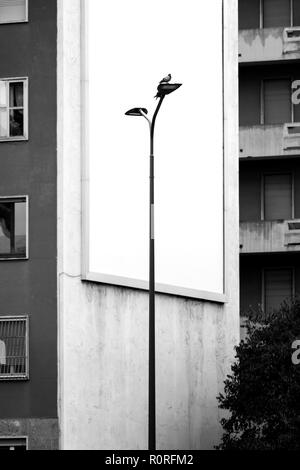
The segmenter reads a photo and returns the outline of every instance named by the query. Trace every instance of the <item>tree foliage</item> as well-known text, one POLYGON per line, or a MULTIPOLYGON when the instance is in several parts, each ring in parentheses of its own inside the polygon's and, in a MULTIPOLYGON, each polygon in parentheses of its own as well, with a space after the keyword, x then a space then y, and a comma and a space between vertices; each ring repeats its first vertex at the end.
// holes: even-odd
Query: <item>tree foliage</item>
POLYGON ((293 350, 292 346, 295 340, 300 339, 300 299, 288 303, 284 303, 279 311, 267 316, 261 313, 255 315, 251 315, 247 322, 247 339, 236 348, 236 361, 232 367, 232 373, 225 382, 224 393, 218 397, 220 408, 228 411, 228 418, 222 419, 222 425, 225 432, 223 436, 221 445, 216 448, 222 450, 300 450, 300 365, 293 364, 292 359, 293 350))

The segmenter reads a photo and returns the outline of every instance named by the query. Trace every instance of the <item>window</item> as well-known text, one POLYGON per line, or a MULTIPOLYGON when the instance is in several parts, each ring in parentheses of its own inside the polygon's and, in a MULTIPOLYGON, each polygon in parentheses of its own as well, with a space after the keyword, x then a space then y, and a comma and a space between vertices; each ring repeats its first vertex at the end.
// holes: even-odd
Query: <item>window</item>
POLYGON ((27 449, 27 438, 20 438, 8 437, 6 438, 0 438, 0 452, 1 450, 14 451, 26 451, 27 449))
POLYGON ((292 193, 293 179, 291 174, 266 174, 264 177, 264 214, 264 220, 287 220, 293 218, 293 200, 292 193))
POLYGON ((285 27, 291 26, 291 4, 290 0, 264 0, 263 5, 264 28, 285 27))
POLYGON ((27 379, 29 375, 28 364, 28 317, 0 317, 0 380, 19 379, 27 379))
POLYGON ((6 197, 4 198, 0 198, 0 260, 17 259, 27 259, 28 255, 28 240, 28 197, 6 197))
POLYGON ((0 79, 0 140, 24 140, 28 139, 28 79, 0 79))
POLYGON ((260 28, 260 0, 239 0, 239 29, 256 29, 260 28))
POLYGON ((284 301, 288 301, 292 298, 294 291, 294 273, 293 269, 265 269, 263 277, 264 281, 264 309, 268 314, 280 308, 280 306, 284 301))
POLYGON ((239 0, 239 29, 247 29, 270 28, 283 27, 300 26, 300 7, 299 0, 239 0))
POLYGON ((292 95, 293 91, 292 84, 293 80, 289 77, 285 78, 266 79, 262 80, 257 77, 242 77, 240 80, 239 106, 240 116, 240 126, 269 125, 277 125, 295 122, 299 122, 300 114, 300 105, 292 105, 292 95))
POLYGON ((24 22, 28 21, 28 0, 0 0, 0 23, 7 23, 24 22))
POLYGON ((269 80, 264 80, 263 84, 264 104, 264 124, 281 124, 293 121, 292 120, 292 106, 291 99, 292 85, 290 79, 273 79, 269 80))
POLYGON ((239 102, 240 124, 242 126, 261 125, 261 79, 257 78, 252 78, 244 77, 240 80, 239 87, 239 102))

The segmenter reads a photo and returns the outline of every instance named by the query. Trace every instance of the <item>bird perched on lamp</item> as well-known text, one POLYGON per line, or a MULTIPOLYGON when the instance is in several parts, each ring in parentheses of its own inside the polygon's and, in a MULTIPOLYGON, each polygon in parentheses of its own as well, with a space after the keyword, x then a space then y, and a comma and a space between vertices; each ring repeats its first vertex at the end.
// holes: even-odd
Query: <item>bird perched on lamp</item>
POLYGON ((162 93, 161 93, 164 86, 165 85, 166 85, 170 82, 172 78, 171 74, 168 74, 167 76, 162 79, 159 83, 158 88, 157 87, 158 92, 155 97, 157 99, 161 97, 162 95, 162 93))
POLYGON ((171 78, 172 78, 171 74, 169 74, 161 80, 160 83, 161 84, 170 82, 171 78))

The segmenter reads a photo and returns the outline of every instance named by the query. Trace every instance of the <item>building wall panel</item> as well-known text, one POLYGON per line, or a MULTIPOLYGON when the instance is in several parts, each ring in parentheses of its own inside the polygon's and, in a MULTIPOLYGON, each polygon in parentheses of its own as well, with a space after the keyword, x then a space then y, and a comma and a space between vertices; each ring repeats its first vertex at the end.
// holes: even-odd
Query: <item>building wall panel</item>
POLYGON ((0 77, 29 77, 29 140, 24 142, 0 142, 0 196, 29 195, 29 250, 30 256, 28 261, 18 261, 0 262, 0 315, 19 315, 28 314, 30 318, 30 380, 26 382, 0 382, 0 419, 57 417, 57 316, 56 238, 56 106, 56 0, 29 0, 29 22, 17 24, 0 24, 0 77))

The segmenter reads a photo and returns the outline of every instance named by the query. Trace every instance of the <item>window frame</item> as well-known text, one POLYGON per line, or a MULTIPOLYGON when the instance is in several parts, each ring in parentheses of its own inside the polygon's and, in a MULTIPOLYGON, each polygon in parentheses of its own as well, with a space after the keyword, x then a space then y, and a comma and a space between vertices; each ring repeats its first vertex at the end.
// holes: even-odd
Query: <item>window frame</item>
POLYGON ((287 270, 291 271, 292 275, 292 297, 296 296, 295 295, 296 289, 295 280, 296 282, 295 275, 295 267, 293 266, 279 266, 279 268, 276 264, 276 266, 266 266, 262 268, 262 293, 261 297, 262 303, 262 310, 265 311, 266 303, 266 275, 266 271, 283 271, 283 270, 287 271, 287 270))
MULTIPOLYGON (((260 30, 265 29, 273 29, 271 28, 265 28, 264 23, 265 19, 264 8, 264 0, 260 0, 259 11, 259 28, 260 30)), ((290 23, 288 27, 294 27, 294 0, 290 0, 290 7, 289 5, 290 13, 290 23)), ((255 28, 250 28, 253 29, 255 28)))
POLYGON ((8 113, 8 130, 9 128, 9 111, 11 108, 9 105, 9 83, 14 83, 23 82, 23 103, 24 121, 23 125, 24 127, 23 132, 23 136, 8 136, 0 137, 0 142, 23 141, 29 141, 29 101, 28 97, 29 91, 29 82, 28 77, 12 77, 8 78, 0 78, 0 81, 6 82, 8 85, 6 88, 7 100, 7 106, 2 108, 7 109, 8 113))
POLYGON ((24 257, 16 257, 6 256, 0 253, 0 262, 6 261, 27 261, 29 258, 29 197, 28 195, 8 196, 1 196, 0 194, 0 203, 1 201, 10 200, 18 200, 23 199, 25 200, 26 208, 26 229, 25 233, 26 237, 26 252, 24 257))
POLYGON ((0 21, 0 25, 3 24, 17 24, 28 23, 29 19, 28 8, 29 10, 28 6, 29 0, 25 0, 25 19, 23 20, 15 20, 5 21, 1 21, 1 18, 0 21))
POLYGON ((264 222, 275 222, 283 219, 279 219, 269 220, 265 219, 265 204, 266 200, 265 195, 265 176, 280 175, 290 175, 291 177, 291 185, 292 201, 291 199, 292 206, 291 211, 292 215, 292 219, 284 219, 287 220, 295 220, 295 174, 293 170, 288 171, 274 170, 275 171, 263 172, 261 175, 261 221, 264 222))
POLYGON ((9 316, 0 316, 0 322, 11 321, 24 321, 25 323, 26 340, 25 341, 25 352, 26 356, 25 367, 25 374, 14 375, 10 374, 4 375, 6 374, 0 375, 0 382, 24 381, 28 381, 30 379, 29 360, 29 350, 30 352, 29 345, 29 315, 13 315, 9 316))

